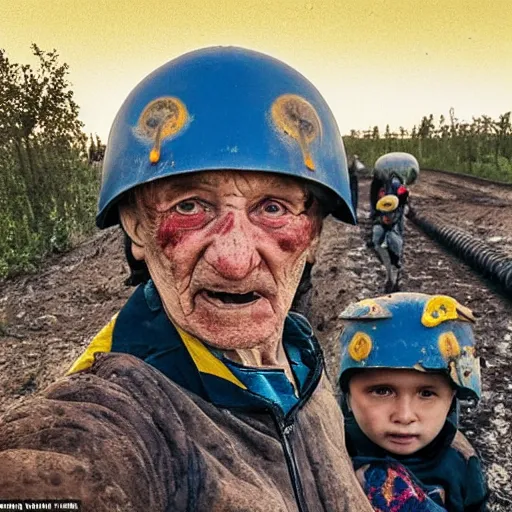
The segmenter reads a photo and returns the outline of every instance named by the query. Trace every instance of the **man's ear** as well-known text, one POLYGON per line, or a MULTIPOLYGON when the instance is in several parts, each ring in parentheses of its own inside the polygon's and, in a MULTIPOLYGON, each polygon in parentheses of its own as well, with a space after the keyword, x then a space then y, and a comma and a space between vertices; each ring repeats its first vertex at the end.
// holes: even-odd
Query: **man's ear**
POLYGON ((311 243, 308 249, 306 261, 310 264, 314 264, 316 260, 316 253, 318 248, 319 240, 319 236, 317 236, 311 243))
POLYGON ((306 261, 310 264, 314 264, 316 260, 316 255, 320 242, 322 227, 322 223, 321 223, 315 236, 312 240, 307 251, 307 257, 306 261))
POLYGON ((135 259, 141 261, 145 259, 145 246, 141 234, 142 225, 133 208, 127 207, 120 207, 120 220, 124 230, 132 241, 131 251, 135 259))

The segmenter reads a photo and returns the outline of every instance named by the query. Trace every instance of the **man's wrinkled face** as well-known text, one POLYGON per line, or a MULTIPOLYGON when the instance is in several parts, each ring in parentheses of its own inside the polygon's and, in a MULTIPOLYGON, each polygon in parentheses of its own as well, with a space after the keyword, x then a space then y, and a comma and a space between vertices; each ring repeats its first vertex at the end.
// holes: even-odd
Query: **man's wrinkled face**
POLYGON ((301 182, 292 178, 266 173, 227 171, 209 171, 160 180, 138 192, 137 207, 122 210, 123 222, 135 244, 134 255, 145 260, 169 316, 182 329, 220 349, 252 348, 272 343, 281 335, 285 317, 290 307, 306 261, 316 247, 322 221, 316 202, 310 198, 301 182))

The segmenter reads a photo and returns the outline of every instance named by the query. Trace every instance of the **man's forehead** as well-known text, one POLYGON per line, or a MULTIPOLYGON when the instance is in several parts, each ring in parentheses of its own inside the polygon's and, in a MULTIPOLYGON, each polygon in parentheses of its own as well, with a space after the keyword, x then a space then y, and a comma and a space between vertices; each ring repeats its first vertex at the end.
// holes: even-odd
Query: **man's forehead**
POLYGON ((266 172, 220 170, 222 171, 206 171, 174 176, 159 183, 155 182, 157 188, 161 187, 171 191, 181 192, 194 189, 219 190, 226 188, 232 188, 238 190, 241 194, 252 193, 257 193, 265 191, 287 190, 291 193, 305 193, 305 186, 302 181, 292 177, 266 172))

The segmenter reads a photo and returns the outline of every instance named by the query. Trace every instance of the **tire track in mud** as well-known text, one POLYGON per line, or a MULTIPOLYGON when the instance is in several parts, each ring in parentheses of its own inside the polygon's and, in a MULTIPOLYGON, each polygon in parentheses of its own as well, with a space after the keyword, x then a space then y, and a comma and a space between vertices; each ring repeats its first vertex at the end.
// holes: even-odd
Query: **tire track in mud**
MULTIPOLYGON (((461 428, 482 458, 492 492, 490 510, 500 512, 512 510, 512 318, 512 302, 500 295, 490 282, 479 276, 470 268, 422 233, 408 220, 405 233, 405 255, 400 290, 451 295, 473 310, 477 319, 475 330, 479 353, 484 361, 482 370, 483 396, 478 405, 464 401, 461 410, 461 428)), ((310 316, 317 334, 323 346, 329 374, 333 383, 339 370, 339 352, 338 337, 343 324, 337 316, 350 301, 383 294, 385 273, 372 249, 365 247, 371 228, 368 218, 369 211, 364 204, 359 211, 360 223, 356 228, 331 221, 327 222, 324 229, 318 262, 313 271, 313 295, 310 316)), ((362 202, 368 196, 369 182, 363 181, 360 188, 362 202)), ((466 205, 452 204, 453 216, 457 215, 457 208, 465 209, 466 205)), ((415 208, 421 211, 412 189, 415 208)))

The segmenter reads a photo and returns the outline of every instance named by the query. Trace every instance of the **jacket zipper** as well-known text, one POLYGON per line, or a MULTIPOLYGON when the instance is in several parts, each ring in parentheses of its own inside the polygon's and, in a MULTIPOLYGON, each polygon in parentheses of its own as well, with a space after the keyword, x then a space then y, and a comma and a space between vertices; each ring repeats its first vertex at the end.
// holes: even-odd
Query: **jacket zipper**
MULTIPOLYGON (((318 364, 306 386, 305 392, 302 400, 297 403, 292 409, 289 414, 289 421, 284 423, 282 413, 280 409, 274 406, 272 408, 274 419, 283 442, 283 446, 288 469, 290 476, 299 512, 308 512, 308 508, 305 500, 302 483, 298 469, 297 463, 289 437, 293 431, 295 414, 309 397, 312 391, 317 385, 321 375, 323 364, 318 364)), ((322 361, 322 355, 317 353, 317 357, 322 361)))
MULTIPOLYGON (((293 430, 295 414, 309 398, 319 381, 324 367, 323 362, 323 355, 317 343, 315 347, 315 355, 318 362, 311 377, 306 383, 302 399, 292 408, 288 415, 288 422, 283 421, 284 417, 281 409, 272 402, 258 395, 258 399, 268 404, 267 412, 270 412, 281 438, 288 470, 299 512, 308 512, 308 508, 305 500, 302 483, 298 469, 297 463, 289 437, 293 430)), ((249 390, 248 393, 253 394, 249 390)))
POLYGON ((303 398, 293 407, 288 416, 289 422, 279 421, 283 416, 281 410, 277 408, 272 408, 277 426, 283 441, 283 446, 286 460, 292 483, 293 488, 299 511, 300 512, 308 512, 308 508, 305 500, 302 483, 298 469, 297 463, 289 437, 293 431, 294 423, 293 423, 296 413, 309 398, 312 392, 316 387, 320 379, 323 367, 323 355, 320 350, 316 348, 316 356, 319 363, 314 370, 309 382, 306 383, 303 398))
POLYGON ((284 453, 294 492, 299 512, 307 512, 308 508, 305 501, 302 484, 297 465, 297 463, 289 437, 293 430, 293 422, 287 425, 283 424, 276 416, 276 421, 283 443, 284 453))

